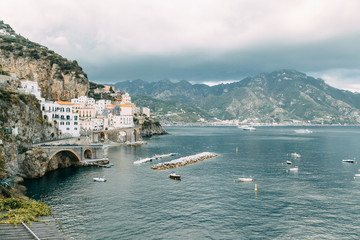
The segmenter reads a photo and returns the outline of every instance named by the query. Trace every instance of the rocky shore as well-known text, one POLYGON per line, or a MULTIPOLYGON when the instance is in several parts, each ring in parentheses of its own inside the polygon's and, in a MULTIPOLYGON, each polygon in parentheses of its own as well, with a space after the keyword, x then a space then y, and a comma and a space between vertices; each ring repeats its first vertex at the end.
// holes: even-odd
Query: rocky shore
POLYGON ((198 154, 180 158, 167 162, 160 163, 155 165, 151 166, 152 169, 157 170, 164 170, 178 167, 182 167, 191 164, 201 161, 218 156, 218 154, 209 152, 204 152, 198 154))

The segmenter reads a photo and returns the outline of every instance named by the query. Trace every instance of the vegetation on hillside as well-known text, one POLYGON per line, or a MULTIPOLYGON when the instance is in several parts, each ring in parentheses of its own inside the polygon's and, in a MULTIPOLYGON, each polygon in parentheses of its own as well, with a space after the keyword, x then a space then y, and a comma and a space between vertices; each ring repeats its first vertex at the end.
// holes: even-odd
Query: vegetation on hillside
POLYGON ((60 70, 66 73, 69 72, 74 72, 77 74, 82 74, 87 77, 80 66, 78 64, 76 60, 72 61, 67 59, 63 57, 51 50, 46 47, 39 44, 31 41, 18 34, 7 24, 5 24, 0 20, 0 30, 5 31, 6 34, 0 34, 0 50, 4 50, 2 53, 6 55, 11 53, 19 57, 27 57, 31 59, 37 60, 42 59, 48 61, 51 67, 55 64, 59 66, 60 70))
POLYGON ((6 211, 6 214, 0 214, 0 224, 13 224, 15 228, 17 228, 17 224, 21 224, 23 221, 31 226, 32 225, 31 221, 38 222, 43 222, 37 218, 43 216, 49 216, 52 214, 52 210, 44 203, 33 200, 26 200, 14 198, 9 198, 5 199, 0 199, 0 211, 6 211))

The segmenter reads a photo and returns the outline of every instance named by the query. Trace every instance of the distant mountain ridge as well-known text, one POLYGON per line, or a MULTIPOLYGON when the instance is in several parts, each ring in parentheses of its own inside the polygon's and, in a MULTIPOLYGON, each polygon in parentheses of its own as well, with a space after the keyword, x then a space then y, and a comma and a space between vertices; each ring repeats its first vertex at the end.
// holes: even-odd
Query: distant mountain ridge
POLYGON ((243 123, 272 123, 285 124, 293 122, 300 122, 316 124, 360 124, 360 94, 356 94, 349 91, 341 90, 330 86, 323 81, 294 70, 280 70, 269 73, 262 73, 253 77, 248 77, 240 81, 229 84, 220 84, 211 87, 203 84, 192 84, 186 81, 182 81, 174 83, 168 80, 162 80, 158 82, 148 82, 141 80, 128 81, 116 83, 114 88, 128 92, 132 95, 142 95, 158 99, 176 101, 194 106, 200 110, 198 117, 197 121, 204 117, 209 121, 214 119, 227 120, 235 119, 243 123), (206 116, 200 112, 207 112, 206 116))

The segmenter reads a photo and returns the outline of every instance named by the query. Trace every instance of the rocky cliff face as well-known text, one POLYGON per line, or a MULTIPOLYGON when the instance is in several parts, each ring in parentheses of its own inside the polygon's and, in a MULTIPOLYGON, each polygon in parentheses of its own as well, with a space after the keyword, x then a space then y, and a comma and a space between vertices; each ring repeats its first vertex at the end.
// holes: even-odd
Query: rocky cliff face
POLYGON ((43 160, 47 158, 46 154, 40 152, 35 148, 30 150, 29 147, 31 143, 60 137, 61 134, 57 127, 46 122, 42 117, 38 100, 34 96, 30 95, 20 94, 2 89, 0 89, 0 178, 19 176, 27 178, 33 177, 33 173, 31 173, 33 169, 40 169, 38 165, 45 162, 43 160), (42 159, 41 162, 37 160, 42 159))
POLYGON ((7 52, 4 50, 0 50, 0 64, 5 71, 17 74, 18 77, 33 81, 37 81, 42 92, 42 97, 51 100, 69 100, 72 98, 76 98, 80 96, 87 96, 89 89, 89 83, 85 74, 74 71, 63 71, 58 64, 55 63, 51 65, 50 60, 46 58, 35 59, 28 57, 19 56, 12 52, 7 52))
POLYGON ((158 121, 155 119, 154 118, 141 116, 142 117, 135 117, 134 121, 136 125, 140 125, 141 127, 141 135, 144 137, 149 137, 155 135, 159 135, 168 134, 158 121))
POLYGON ((71 61, 64 58, 58 54, 37 43, 32 42, 16 33, 10 26, 0 21, 0 67, 3 71, 17 74, 18 77, 33 81, 37 81, 42 90, 42 97, 51 100, 69 100, 81 96, 87 96, 89 89, 89 82, 86 75, 76 61, 71 61))

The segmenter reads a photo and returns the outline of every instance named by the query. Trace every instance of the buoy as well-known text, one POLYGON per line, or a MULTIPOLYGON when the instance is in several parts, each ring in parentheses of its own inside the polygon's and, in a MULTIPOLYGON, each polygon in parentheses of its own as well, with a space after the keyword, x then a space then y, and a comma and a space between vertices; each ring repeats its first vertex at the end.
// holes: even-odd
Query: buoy
POLYGON ((257 192, 257 184, 255 184, 255 192, 257 192))

